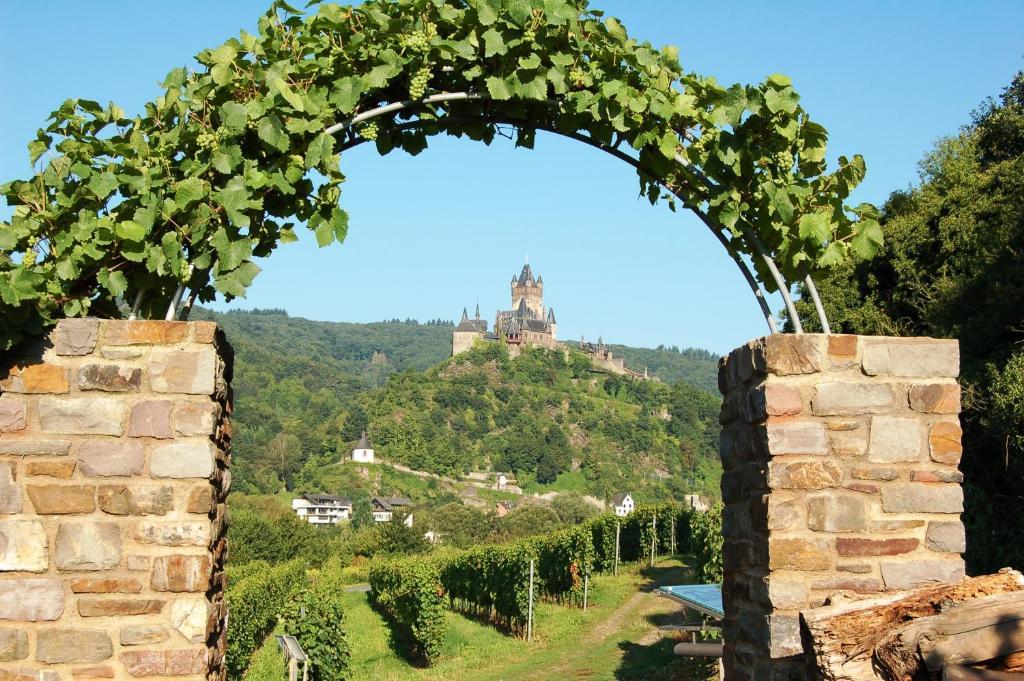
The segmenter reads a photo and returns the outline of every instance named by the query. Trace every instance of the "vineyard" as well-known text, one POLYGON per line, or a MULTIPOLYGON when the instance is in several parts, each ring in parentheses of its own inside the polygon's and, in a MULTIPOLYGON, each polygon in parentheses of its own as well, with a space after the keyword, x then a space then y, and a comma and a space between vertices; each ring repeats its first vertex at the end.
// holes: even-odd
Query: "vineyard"
MULTIPOLYGON (((703 580, 721 580, 720 540, 713 530, 720 526, 720 507, 708 513, 695 513, 670 504, 642 506, 625 518, 606 513, 572 528, 504 544, 479 546, 464 550, 441 549, 425 556, 374 560, 369 571, 371 603, 389 624, 394 642, 411 663, 430 666, 438 663, 447 635, 445 610, 452 610, 488 624, 510 636, 525 638, 531 612, 531 580, 534 600, 572 608, 582 608, 590 576, 598 573, 615 574, 620 564, 642 564, 673 551, 695 555, 695 570, 703 580)), ((260 560, 229 568, 228 602, 231 615, 228 648, 229 678, 253 681, 276 678, 282 663, 264 643, 269 635, 285 633, 295 636, 311 658, 310 681, 348 678, 349 648, 345 633, 343 562, 333 557, 315 571, 297 559, 274 566, 260 560)))

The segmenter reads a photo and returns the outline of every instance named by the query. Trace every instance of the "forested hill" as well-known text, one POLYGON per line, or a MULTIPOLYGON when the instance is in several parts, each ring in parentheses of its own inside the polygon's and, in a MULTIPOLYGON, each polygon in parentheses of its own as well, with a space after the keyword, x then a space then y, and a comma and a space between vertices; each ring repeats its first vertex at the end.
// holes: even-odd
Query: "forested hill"
POLYGON ((369 385, 380 385, 388 373, 410 369, 424 370, 451 355, 452 322, 438 320, 425 323, 395 320, 364 324, 316 321, 290 316, 283 309, 253 310, 219 313, 197 308, 190 318, 216 321, 223 327, 241 362, 241 371, 248 364, 258 364, 273 371, 278 379, 294 373, 291 368, 308 360, 316 364, 360 378, 369 385))
MULTIPOLYGON (((367 324, 323 322, 290 317, 282 310, 256 310, 222 313, 196 308, 191 319, 218 321, 235 349, 234 475, 240 491, 271 492, 292 484, 303 465, 312 460, 337 458, 365 425, 359 410, 388 394, 388 377, 395 379, 395 400, 403 384, 428 379, 424 372, 449 360, 453 326, 447 321, 422 322, 396 320, 367 324), (368 397, 374 388, 383 388, 381 397, 368 397)), ((672 381, 682 380, 699 387, 711 405, 718 403, 714 386, 717 358, 703 351, 664 349, 653 350, 611 346, 616 355, 626 357, 628 366, 647 367, 666 382, 657 388, 668 390, 672 381)), ((448 441, 451 447, 463 447, 461 427, 467 415, 453 412, 444 416, 453 435, 448 441)), ((426 402, 403 407, 418 418, 428 418, 426 402)), ((692 452, 702 451, 704 445, 694 446, 692 452)), ((663 471, 660 463, 649 472, 663 471)))
MULTIPOLYGON (((233 311, 225 314, 198 308, 192 312, 192 319, 214 320, 221 324, 243 361, 262 355, 282 362, 282 368, 274 373, 280 378, 292 372, 287 368, 304 359, 326 364, 353 376, 359 376, 370 386, 381 385, 387 374, 408 369, 424 370, 450 357, 453 324, 445 319, 419 323, 414 320, 393 320, 366 324, 316 321, 288 316, 286 311, 278 309, 233 311), (374 353, 383 353, 378 362, 386 358, 386 364, 373 363, 374 353)), ((641 372, 646 367, 651 374, 666 383, 683 381, 717 395, 717 356, 704 349, 659 346, 654 349, 608 344, 615 356, 625 358, 627 367, 641 372)))
MULTIPOLYGON (((382 460, 456 478, 470 471, 511 471, 522 486, 545 485, 550 489, 579 491, 605 498, 627 489, 648 499, 671 498, 693 490, 711 494, 718 486, 717 448, 719 400, 705 391, 682 382, 670 385, 595 371, 588 356, 581 353, 533 348, 512 359, 502 344, 479 346, 424 372, 405 372, 391 376, 385 387, 362 394, 347 412, 345 428, 351 436, 366 427, 382 460)), ((320 460, 312 460, 301 476, 307 484, 338 457, 326 452, 320 460)))

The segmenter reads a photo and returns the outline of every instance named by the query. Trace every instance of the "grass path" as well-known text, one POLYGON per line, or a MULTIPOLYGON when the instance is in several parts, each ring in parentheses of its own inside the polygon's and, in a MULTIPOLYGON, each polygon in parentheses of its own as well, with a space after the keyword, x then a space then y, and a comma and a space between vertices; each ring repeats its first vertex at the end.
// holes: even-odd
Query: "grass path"
POLYGON ((348 634, 354 678, 381 681, 531 681, 558 679, 585 679, 589 681, 671 680, 698 681, 706 678, 698 667, 671 654, 675 640, 661 638, 656 629, 659 624, 682 621, 679 606, 652 593, 659 585, 687 582, 688 569, 675 558, 661 560, 654 569, 625 571, 616 578, 602 575, 594 577, 591 605, 586 613, 577 608, 542 603, 537 606, 534 641, 530 643, 506 636, 494 628, 454 613, 448 613, 449 631, 440 663, 430 669, 413 668, 390 647, 387 625, 368 604, 364 593, 346 593, 348 634))

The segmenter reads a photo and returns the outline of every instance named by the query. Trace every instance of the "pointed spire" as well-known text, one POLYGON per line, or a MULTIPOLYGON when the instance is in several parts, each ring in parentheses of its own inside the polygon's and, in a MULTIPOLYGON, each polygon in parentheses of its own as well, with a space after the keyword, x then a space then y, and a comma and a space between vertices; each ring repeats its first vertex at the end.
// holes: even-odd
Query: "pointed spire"
POLYGON ((477 300, 475 314, 475 319, 478 320, 480 319, 480 310, 479 303, 477 300))
POLYGON ((468 321, 468 315, 467 308, 464 307, 461 319, 461 321, 468 321))
POLYGON ((517 286, 524 286, 533 285, 536 283, 531 269, 528 263, 524 265, 517 281, 517 286))
POLYGON ((556 322, 555 316, 553 311, 553 307, 548 309, 547 322, 550 324, 555 324, 556 322))
POLYGON ((538 286, 542 286, 543 284, 543 280, 542 275, 539 275, 537 278, 536 282, 538 286))

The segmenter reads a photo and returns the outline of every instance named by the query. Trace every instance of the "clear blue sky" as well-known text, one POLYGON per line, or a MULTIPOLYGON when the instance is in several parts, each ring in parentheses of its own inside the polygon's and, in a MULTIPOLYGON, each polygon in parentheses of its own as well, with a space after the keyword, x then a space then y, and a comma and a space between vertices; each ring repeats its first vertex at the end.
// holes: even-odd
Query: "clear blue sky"
MULTIPOLYGON (((430 149, 416 159, 397 153, 382 159, 369 147, 348 152, 342 162, 349 179, 341 200, 353 218, 347 243, 319 251, 309 237, 277 251, 240 306, 284 307, 294 315, 326 320, 369 321, 397 317, 455 317, 478 300, 486 317, 508 304, 508 283, 527 255, 546 283, 546 302, 556 308, 562 338, 595 337, 637 345, 693 345, 723 352, 766 330, 755 303, 731 261, 696 219, 638 200, 635 176, 622 164, 582 145, 545 136, 532 151, 434 138, 430 149)), ((830 155, 863 153, 870 171, 855 200, 881 203, 890 191, 916 182, 918 161, 938 137, 954 133, 984 97, 998 94, 1024 62, 1024 2, 903 1, 899 2, 707 2, 609 0, 593 4, 622 19, 631 35, 658 44, 678 44, 684 66, 728 83, 757 81, 775 71, 790 75, 811 115, 830 129, 830 155)), ((24 177, 29 172, 25 145, 52 109, 69 96, 115 101, 132 113, 158 92, 156 84, 171 67, 191 63, 192 55, 254 26, 264 2, 15 1, 5 0, 0 43, 0 178, 24 177)))

